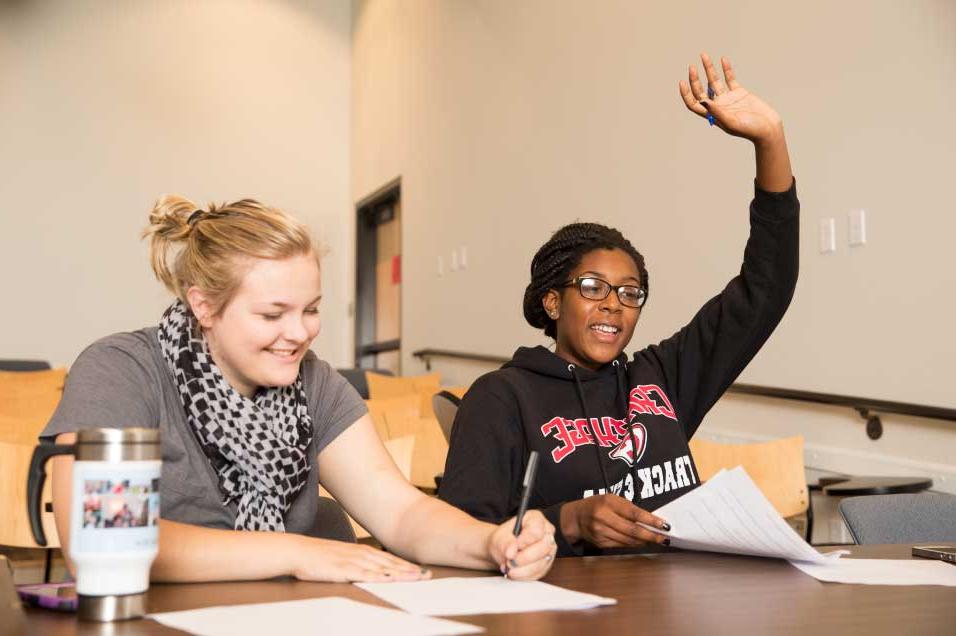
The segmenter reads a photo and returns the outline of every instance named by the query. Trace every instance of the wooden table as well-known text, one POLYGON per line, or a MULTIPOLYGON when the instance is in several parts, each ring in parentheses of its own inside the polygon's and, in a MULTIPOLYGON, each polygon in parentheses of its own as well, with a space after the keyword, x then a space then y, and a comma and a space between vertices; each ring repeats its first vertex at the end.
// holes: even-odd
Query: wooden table
MULTIPOLYGON (((450 617, 485 627, 488 634, 603 636, 617 634, 736 634, 881 635, 956 634, 956 588, 936 586, 902 587, 829 584, 815 580, 782 561, 716 554, 675 552, 656 555, 559 559, 546 580, 556 585, 618 599, 618 605, 590 610, 450 617)), ((156 584, 149 590, 149 611, 159 612, 197 608, 207 606, 300 599, 336 595, 378 605, 386 605, 365 591, 346 584, 312 583, 284 580, 259 582, 196 584, 156 584)), ((77 622, 74 616, 30 609, 26 616, 28 633, 51 635, 126 635, 179 633, 148 619, 105 625, 77 622)), ((910 546, 854 546, 855 558, 910 558, 910 546)), ((476 573, 446 568, 434 568, 435 576, 470 576, 476 573)), ((323 633, 320 624, 314 633, 323 633)), ((283 636, 278 625, 276 636, 283 636)))

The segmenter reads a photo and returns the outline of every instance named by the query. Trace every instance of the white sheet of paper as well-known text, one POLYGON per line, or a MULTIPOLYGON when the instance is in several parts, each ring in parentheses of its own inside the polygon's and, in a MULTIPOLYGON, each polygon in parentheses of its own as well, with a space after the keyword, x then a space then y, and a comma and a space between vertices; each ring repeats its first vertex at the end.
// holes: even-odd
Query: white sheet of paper
POLYGON ((828 582, 885 585, 933 585, 956 586, 956 566, 939 561, 925 560, 853 559, 840 559, 822 564, 791 561, 791 564, 805 573, 819 580, 828 582))
POLYGON ((481 633, 485 630, 473 625, 411 614, 396 610, 372 605, 341 597, 328 597, 271 603, 219 606, 185 611, 151 614, 147 616, 167 626, 203 636, 260 636, 264 634, 312 634, 354 636, 358 634, 386 634, 390 636, 431 636, 481 633))
POLYGON ((503 577, 445 578, 414 582, 388 583, 356 583, 359 587, 398 607, 414 614, 444 616, 526 612, 550 610, 582 609, 617 604, 615 599, 577 592, 538 581, 513 581, 503 577))
POLYGON ((666 520, 673 529, 667 533, 673 546, 688 549, 780 558, 817 563, 838 558, 839 554, 827 556, 821 555, 801 538, 778 513, 740 466, 730 470, 722 470, 704 484, 675 500, 655 510, 654 514, 666 520))

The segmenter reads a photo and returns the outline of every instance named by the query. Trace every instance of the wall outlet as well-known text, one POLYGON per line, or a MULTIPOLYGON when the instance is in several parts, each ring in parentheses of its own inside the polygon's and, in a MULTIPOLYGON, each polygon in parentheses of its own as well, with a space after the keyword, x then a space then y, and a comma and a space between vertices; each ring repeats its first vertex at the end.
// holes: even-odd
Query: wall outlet
POLYGON ((451 271, 457 271, 459 268, 459 256, 457 248, 452 250, 451 255, 451 271))
POLYGON ((466 246, 462 246, 459 248, 460 262, 460 267, 462 270, 467 269, 468 262, 467 259, 467 250, 466 246))
POLYGON ((437 258, 437 271, 438 277, 443 277, 444 273, 444 261, 443 256, 439 255, 437 258))

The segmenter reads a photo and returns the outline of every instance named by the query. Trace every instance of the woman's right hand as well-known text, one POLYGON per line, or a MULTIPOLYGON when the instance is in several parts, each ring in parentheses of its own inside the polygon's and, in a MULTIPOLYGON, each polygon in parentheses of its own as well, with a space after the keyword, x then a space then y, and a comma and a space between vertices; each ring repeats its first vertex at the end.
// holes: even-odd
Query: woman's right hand
POLYGON ((583 540, 602 548, 634 547, 648 543, 657 543, 669 546, 669 539, 664 535, 647 529, 636 522, 666 531, 671 527, 662 519, 638 507, 626 499, 617 495, 606 494, 593 496, 564 504, 561 509, 561 520, 562 532, 569 543, 573 543, 583 540))
POLYGON ((309 581, 338 582, 381 582, 425 580, 431 578, 431 572, 420 566, 404 560, 385 551, 365 545, 293 535, 287 535, 297 539, 289 555, 292 560, 292 573, 297 579, 309 581))

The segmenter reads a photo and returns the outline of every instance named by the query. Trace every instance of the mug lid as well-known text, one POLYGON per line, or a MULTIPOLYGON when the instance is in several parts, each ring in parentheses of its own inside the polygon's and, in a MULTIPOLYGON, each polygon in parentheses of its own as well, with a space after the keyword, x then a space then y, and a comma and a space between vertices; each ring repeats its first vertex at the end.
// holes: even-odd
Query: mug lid
POLYGON ((160 444, 160 433, 158 428, 149 428, 133 427, 131 428, 96 428, 79 430, 77 434, 77 443, 82 444, 160 444))

